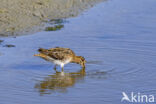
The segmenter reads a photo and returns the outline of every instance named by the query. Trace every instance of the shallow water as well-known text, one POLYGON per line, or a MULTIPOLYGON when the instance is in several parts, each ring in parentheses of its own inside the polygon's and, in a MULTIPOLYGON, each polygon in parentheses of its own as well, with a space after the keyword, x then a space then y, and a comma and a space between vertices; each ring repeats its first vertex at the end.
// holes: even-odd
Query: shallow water
MULTIPOLYGON (((132 92, 137 93, 156 95, 156 82, 155 84, 156 76, 156 40, 156 22, 155 5, 156 1, 152 0, 111 0, 97 5, 80 15, 74 18, 68 18, 63 21, 67 22, 60 22, 64 27, 56 31, 44 31, 33 34, 32 35, 9 38, 0 38, 5 41, 0 43, 0 72, 1 74, 0 79, 0 100, 1 104, 67 104, 127 104, 127 101, 121 102, 122 92, 129 94, 132 92), (72 48, 76 54, 84 56, 87 60, 86 69, 81 69, 79 65, 73 64, 66 65, 64 74, 53 71, 53 65, 33 55, 36 54, 39 47, 47 48, 56 47, 56 46, 72 48), (3 47, 7 44, 15 45, 15 47, 3 47)), ((59 67, 57 71, 60 71, 59 67)))

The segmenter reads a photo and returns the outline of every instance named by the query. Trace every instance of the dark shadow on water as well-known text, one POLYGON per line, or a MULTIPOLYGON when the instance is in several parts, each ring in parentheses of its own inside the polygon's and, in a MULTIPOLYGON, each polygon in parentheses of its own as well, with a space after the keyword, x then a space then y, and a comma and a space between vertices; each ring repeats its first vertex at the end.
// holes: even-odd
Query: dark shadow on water
POLYGON ((49 26, 45 28, 45 31, 57 31, 62 29, 63 27, 64 29, 64 23, 67 21, 64 19, 50 19, 52 20, 48 21, 49 26))
POLYGON ((4 46, 3 42, 5 41, 0 39, 0 46, 9 48, 13 47, 17 47, 15 45, 11 44, 5 44, 4 46))
POLYGON ((48 23, 52 25, 54 24, 59 25, 57 24, 62 24, 68 22, 64 19, 51 19, 48 23))
POLYGON ((86 74, 84 67, 83 69, 79 70, 81 71, 68 73, 58 72, 56 70, 56 73, 52 75, 50 75, 45 78, 44 79, 44 80, 37 83, 37 84, 33 87, 37 89, 40 94, 40 95, 49 94, 56 92, 62 93, 67 92, 67 88, 70 87, 74 86, 77 82, 79 82, 83 81, 86 74))
POLYGON ((5 40, 0 40, 0 45, 3 41, 5 40))
POLYGON ((56 31, 60 30, 65 26, 63 25, 57 25, 55 26, 47 27, 46 26, 45 31, 56 31))
POLYGON ((5 44, 7 45, 3 45, 3 47, 11 48, 12 47, 17 47, 15 45, 9 44, 5 44))

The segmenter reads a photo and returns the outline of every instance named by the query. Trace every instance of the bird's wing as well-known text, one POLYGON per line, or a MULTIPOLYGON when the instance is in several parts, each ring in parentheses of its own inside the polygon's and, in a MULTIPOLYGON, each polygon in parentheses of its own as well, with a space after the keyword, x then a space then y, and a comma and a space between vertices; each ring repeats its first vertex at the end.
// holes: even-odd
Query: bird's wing
POLYGON ((69 56, 75 55, 73 54, 75 53, 71 50, 67 48, 53 48, 49 49, 48 53, 48 57, 49 55, 50 57, 55 59, 58 60, 63 60, 67 58, 69 56))
POLYGON ((60 52, 49 52, 48 56, 54 59, 58 60, 62 60, 66 57, 60 52))
POLYGON ((60 51, 66 53, 75 55, 75 53, 69 48, 56 47, 55 48, 51 48, 48 50, 55 51, 60 51))

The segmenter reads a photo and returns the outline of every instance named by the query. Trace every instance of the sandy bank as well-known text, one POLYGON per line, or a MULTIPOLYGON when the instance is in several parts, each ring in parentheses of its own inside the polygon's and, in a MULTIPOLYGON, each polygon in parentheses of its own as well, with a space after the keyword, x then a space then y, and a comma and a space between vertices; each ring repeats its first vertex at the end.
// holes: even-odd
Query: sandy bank
POLYGON ((76 16, 82 12, 86 9, 91 7, 96 4, 103 1, 104 0, 1 0, 0 7, 0 37, 5 36, 3 37, 10 36, 15 36, 22 35, 38 31, 43 30, 44 24, 45 22, 43 21, 46 21, 50 19, 58 19, 72 17, 76 16))

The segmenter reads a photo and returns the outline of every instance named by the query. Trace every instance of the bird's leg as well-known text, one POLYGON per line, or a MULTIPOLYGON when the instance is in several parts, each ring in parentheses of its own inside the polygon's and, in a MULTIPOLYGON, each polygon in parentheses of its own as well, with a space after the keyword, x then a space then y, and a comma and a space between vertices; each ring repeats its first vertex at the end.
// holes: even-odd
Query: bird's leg
POLYGON ((57 69, 57 65, 55 65, 54 68, 55 71, 57 69))
POLYGON ((63 73, 64 71, 64 64, 61 64, 61 67, 63 73))
POLYGON ((62 66, 61 70, 62 68, 62 72, 64 72, 64 68, 62 66))
POLYGON ((55 64, 54 69, 56 72, 57 73, 58 72, 57 69, 57 64, 56 66, 55 64))
POLYGON ((61 66, 62 72, 61 70, 61 75, 64 76, 64 68, 65 67, 61 66))

